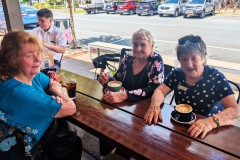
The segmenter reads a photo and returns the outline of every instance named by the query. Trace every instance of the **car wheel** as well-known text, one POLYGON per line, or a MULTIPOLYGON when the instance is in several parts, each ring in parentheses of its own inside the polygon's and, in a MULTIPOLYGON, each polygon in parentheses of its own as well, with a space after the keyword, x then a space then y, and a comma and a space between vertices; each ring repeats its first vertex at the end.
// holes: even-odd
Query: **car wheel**
POLYGON ((95 14, 99 13, 99 11, 100 10, 96 9, 94 11, 95 14))
POLYGON ((138 16, 141 16, 141 13, 138 13, 138 16))
POLYGON ((153 10, 149 10, 148 14, 151 16, 153 16, 154 13, 153 10))
POLYGON ((108 14, 109 14, 109 12, 105 12, 108 14))
POLYGON ((133 15, 134 12, 131 8, 129 11, 129 15, 133 15))
POLYGON ((212 16, 215 15, 215 9, 214 7, 211 13, 212 16))
POLYGON ((187 14, 183 14, 183 18, 187 18, 187 14))
POLYGON ((123 15, 123 13, 120 13, 120 15, 123 15))
POLYGON ((179 11, 180 10, 176 9, 173 16, 176 17, 178 17, 179 13, 179 11))
POLYGON ((204 9, 200 15, 200 17, 202 20, 205 16, 205 12, 204 9))
POLYGON ((159 17, 163 17, 163 14, 159 14, 159 17))
POLYGON ((87 13, 90 14, 91 12, 91 10, 87 10, 87 13))

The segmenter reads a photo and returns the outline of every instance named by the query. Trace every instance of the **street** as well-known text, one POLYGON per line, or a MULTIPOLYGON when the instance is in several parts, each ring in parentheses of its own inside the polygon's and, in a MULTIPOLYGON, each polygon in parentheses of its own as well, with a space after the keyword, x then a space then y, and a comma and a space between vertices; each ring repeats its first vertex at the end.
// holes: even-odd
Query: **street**
MULTIPOLYGON (((100 41, 131 46, 130 38, 133 32, 140 28, 144 28, 150 31, 153 35, 156 43, 155 46, 155 51, 159 52, 160 54, 175 57, 175 48, 178 38, 188 34, 200 35, 207 45, 208 59, 221 60, 228 62, 239 63, 240 57, 240 47, 239 43, 240 31, 240 16, 228 15, 222 15, 208 16, 203 19, 196 17, 184 19, 182 16, 176 18, 172 17, 159 17, 158 15, 150 16, 124 15, 100 13, 101 14, 75 14, 74 19, 76 34, 80 44, 86 45, 91 42, 100 41)), ((54 11, 54 19, 63 18, 68 18, 70 13, 63 13, 54 11)))

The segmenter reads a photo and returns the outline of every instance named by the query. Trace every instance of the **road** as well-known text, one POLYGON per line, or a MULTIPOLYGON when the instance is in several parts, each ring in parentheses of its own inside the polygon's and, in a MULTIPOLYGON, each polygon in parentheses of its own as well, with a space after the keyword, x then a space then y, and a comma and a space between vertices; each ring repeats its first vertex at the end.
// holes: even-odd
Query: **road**
MULTIPOLYGON (((144 28, 150 31, 153 35, 156 43, 155 46, 155 50, 164 55, 175 57, 175 48, 178 38, 188 34, 200 35, 207 44, 208 59, 221 60, 228 62, 239 63, 240 59, 240 16, 222 15, 208 16, 204 19, 200 19, 196 17, 184 19, 182 16, 176 18, 172 17, 160 17, 157 15, 154 16, 120 15, 100 13, 101 14, 78 14, 74 15, 75 28, 77 35, 77 39, 79 39, 81 44, 88 44, 89 42, 100 41, 131 46, 131 36, 133 32, 140 28, 144 28)), ((69 13, 54 12, 54 18, 65 18, 69 17, 69 13)))

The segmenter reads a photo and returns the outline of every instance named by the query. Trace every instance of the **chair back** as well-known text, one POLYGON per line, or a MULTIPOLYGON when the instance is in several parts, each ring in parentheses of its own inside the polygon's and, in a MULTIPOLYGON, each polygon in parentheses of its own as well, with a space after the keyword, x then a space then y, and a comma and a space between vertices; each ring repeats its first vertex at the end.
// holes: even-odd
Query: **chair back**
MULTIPOLYGON (((164 77, 166 78, 169 73, 171 73, 171 71, 175 68, 173 66, 166 64, 164 64, 164 77)), ((172 103, 174 99, 175 95, 174 97, 174 91, 170 92, 165 98, 166 101, 168 101, 171 96, 171 99, 169 104, 172 105, 172 103)))
POLYGON ((238 105, 240 98, 240 88, 238 84, 229 80, 228 81, 234 93, 234 96, 238 105))
POLYGON ((173 66, 166 64, 164 64, 164 76, 166 79, 167 75, 175 68, 173 66))

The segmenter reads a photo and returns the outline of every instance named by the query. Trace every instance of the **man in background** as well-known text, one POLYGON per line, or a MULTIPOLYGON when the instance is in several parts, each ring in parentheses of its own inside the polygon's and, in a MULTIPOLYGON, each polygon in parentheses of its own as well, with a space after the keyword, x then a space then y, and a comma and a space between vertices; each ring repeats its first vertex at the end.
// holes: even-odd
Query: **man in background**
POLYGON ((52 11, 46 8, 45 8, 43 9, 42 9, 37 12, 39 27, 36 28, 32 30, 32 33, 40 38, 42 41, 44 48, 44 52, 49 53, 47 52, 52 52, 53 54, 54 63, 57 68, 59 68, 61 67, 61 63, 62 55, 65 53, 66 49, 66 45, 67 41, 66 40, 65 35, 62 30, 54 25, 53 20, 53 15, 52 11))

